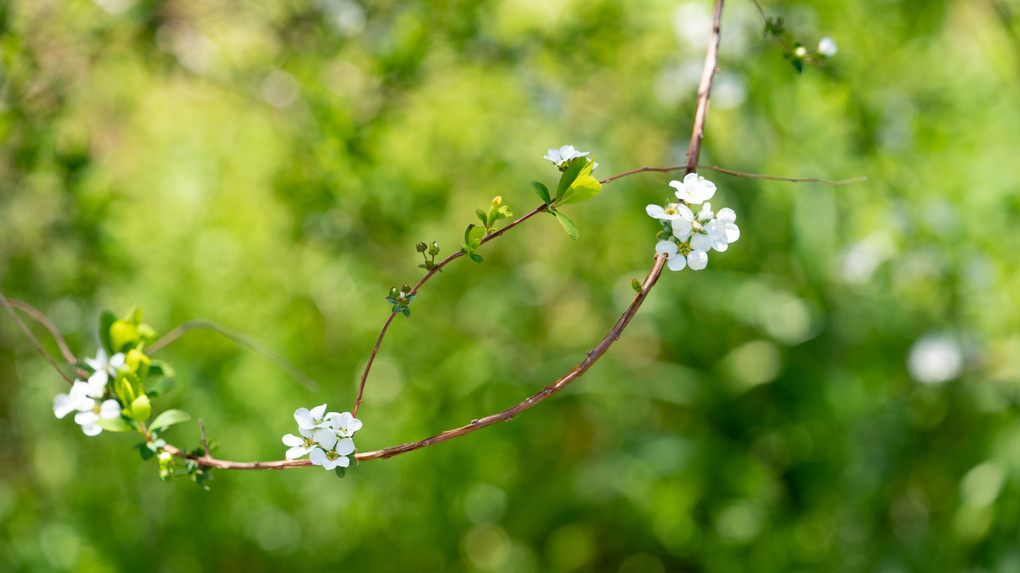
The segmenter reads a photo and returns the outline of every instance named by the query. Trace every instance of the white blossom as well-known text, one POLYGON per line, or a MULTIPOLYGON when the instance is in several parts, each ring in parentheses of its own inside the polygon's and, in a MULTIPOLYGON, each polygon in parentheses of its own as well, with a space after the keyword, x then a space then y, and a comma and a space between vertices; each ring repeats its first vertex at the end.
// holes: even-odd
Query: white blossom
POLYGON ((351 461, 347 456, 356 450, 351 436, 362 427, 362 422, 354 417, 348 412, 340 413, 332 412, 326 413, 326 403, 312 409, 300 408, 295 411, 294 417, 299 427, 299 435, 287 434, 282 438, 282 442, 289 447, 285 455, 289 459, 295 459, 308 454, 313 464, 322 466, 326 469, 333 469, 337 467, 347 467, 351 461))
POLYGON ((690 245, 685 243, 679 245, 672 241, 659 241, 656 245, 656 252, 667 255, 668 260, 667 265, 670 270, 679 271, 689 266, 692 270, 701 270, 706 267, 708 258, 706 252, 692 249, 690 245))
POLYGON ((588 156, 590 152, 581 152, 577 150, 571 145, 565 145, 558 149, 550 148, 547 154, 542 158, 552 161, 557 167, 561 167, 575 158, 588 156))
POLYGON ((75 415, 74 421, 81 425, 83 433, 88 436, 95 436, 102 432, 102 427, 97 422, 102 419, 115 419, 121 415, 121 407, 117 400, 113 399, 109 399, 104 401, 100 404, 87 411, 82 411, 75 415))
POLYGON ((827 36, 822 38, 819 42, 817 50, 820 55, 831 58, 831 57, 835 56, 838 51, 838 47, 834 39, 827 36))
POLYGON ((735 224, 736 214, 732 209, 724 208, 719 212, 718 216, 705 224, 704 228, 711 242, 711 247, 717 251, 722 252, 728 249, 728 243, 732 243, 739 239, 740 234, 738 226, 735 224))
POLYGON ((95 358, 85 358, 85 362, 94 371, 88 380, 89 385, 97 392, 102 392, 105 387, 111 378, 116 376, 117 369, 125 364, 125 355, 122 353, 115 354, 111 357, 108 356, 104 348, 100 347, 95 358))
POLYGON ((54 399, 53 410, 56 417, 62 419, 72 412, 77 412, 75 416, 75 422, 82 426, 82 432, 89 436, 93 436, 101 433, 102 429, 97 423, 100 419, 112 419, 121 415, 121 408, 117 400, 111 399, 99 402, 103 395, 102 389, 98 392, 92 384, 79 380, 75 380, 68 394, 60 393, 54 399))
POLYGON ((681 218, 681 208, 686 208, 683 204, 677 203, 666 203, 668 204, 664 207, 658 205, 650 204, 646 206, 646 213, 651 217, 661 221, 672 221, 681 218))
POLYGON ((714 183, 695 173, 689 173, 684 177, 683 181, 674 180, 669 183, 670 186, 675 188, 677 198, 688 204, 700 204, 712 198, 716 191, 716 187, 714 183))

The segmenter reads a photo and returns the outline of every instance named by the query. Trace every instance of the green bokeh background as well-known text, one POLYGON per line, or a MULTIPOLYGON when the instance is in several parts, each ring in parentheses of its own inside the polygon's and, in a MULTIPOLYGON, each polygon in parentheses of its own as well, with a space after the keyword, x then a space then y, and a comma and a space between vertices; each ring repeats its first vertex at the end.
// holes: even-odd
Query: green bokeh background
MULTIPOLYGON (((330 567, 364 571, 1016 571, 1020 566, 1020 264, 1020 77, 1020 3, 1015 0, 884 0, 764 2, 807 47, 830 35, 841 49, 830 65, 796 74, 748 1, 730 0, 725 10, 719 75, 707 124, 703 162, 748 172, 835 179, 867 174, 868 182, 844 187, 741 179, 705 172, 720 187, 712 205, 735 208, 742 238, 701 272, 665 273, 624 336, 582 380, 517 419, 441 445, 357 467, 343 480, 317 468, 280 472, 217 472, 209 493, 184 480, 161 483, 154 462, 140 463, 129 434, 84 437, 71 420, 52 417, 52 399, 66 387, 6 315, 0 321, 0 571, 262 571, 330 567), (935 341, 947 349, 926 361, 961 359, 943 382, 907 367, 917 341, 935 341)), ((253 337, 304 369, 322 388, 311 392, 265 358, 210 332, 191 332, 159 354, 177 368, 179 388, 155 405, 201 416, 224 459, 280 460, 298 406, 350 410, 357 379, 388 311, 388 287, 419 280, 415 242, 436 240, 450 254, 477 209, 499 194, 521 215, 539 204, 528 181, 555 183, 558 174, 541 155, 567 142, 595 153, 601 176, 684 161, 712 2, 582 0, 264 0, 11 0, 0 7, 0 288, 51 316, 79 356, 95 355, 99 312, 138 306, 161 333, 186 320, 205 317, 253 337)), ((666 198, 671 175, 648 173, 610 183, 596 200, 566 208, 582 234, 575 243, 546 215, 483 247, 484 265, 459 261, 421 291, 410 320, 397 317, 369 382, 357 443, 362 452, 416 440, 510 406, 576 365, 619 317, 651 263, 656 227, 643 208, 666 198)), ((182 448, 198 444, 198 425, 188 423, 166 436, 182 448)))

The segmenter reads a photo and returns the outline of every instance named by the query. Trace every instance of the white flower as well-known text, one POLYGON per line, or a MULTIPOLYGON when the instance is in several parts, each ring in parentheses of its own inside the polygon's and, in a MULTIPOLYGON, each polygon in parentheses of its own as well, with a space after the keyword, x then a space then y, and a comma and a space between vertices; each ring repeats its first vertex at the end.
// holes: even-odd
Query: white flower
POLYGON ((668 203, 665 208, 661 206, 650 204, 646 206, 646 213, 651 217, 661 221, 672 221, 682 217, 680 209, 682 208, 686 208, 683 204, 675 203, 668 203))
POLYGON ((667 265, 672 271, 679 271, 689 266, 693 270, 701 270, 706 267, 708 258, 706 252, 692 249, 687 243, 679 245, 671 241, 659 241, 656 245, 656 252, 667 255, 668 260, 667 265))
POLYGON ((714 183, 695 173, 689 173, 684 177, 683 181, 673 180, 668 184, 675 188, 677 198, 688 204, 700 204, 712 198, 716 191, 716 187, 714 183))
POLYGON ((348 412, 344 412, 340 414, 332 413, 327 416, 327 422, 331 429, 335 430, 338 435, 343 438, 349 438, 363 426, 362 422, 354 417, 348 412))
POLYGON ((310 461, 315 465, 321 465, 327 470, 331 470, 337 467, 349 467, 350 461, 347 455, 353 453, 355 449, 353 440, 349 438, 345 438, 338 441, 335 446, 328 449, 320 448, 315 448, 310 451, 310 461))
POLYGON ((831 58, 839 51, 835 40, 827 36, 822 38, 819 42, 817 50, 820 55, 831 58))
POLYGON ((557 167, 561 167, 570 161, 575 158, 588 156, 590 152, 580 152, 570 145, 566 145, 558 149, 550 148, 547 155, 542 158, 552 161, 557 167))
POLYGON ((105 387, 111 377, 115 377, 117 369, 124 365, 126 356, 122 353, 118 353, 108 358, 107 353, 101 346, 95 358, 84 358, 87 365, 93 369, 94 373, 89 377, 88 382, 94 391, 101 392, 105 387))
POLYGON ((299 427, 300 436, 288 434, 282 438, 283 443, 289 447, 285 455, 289 459, 295 459, 308 454, 313 464, 322 466, 326 469, 333 469, 337 467, 347 467, 350 462, 348 455, 356 450, 351 436, 362 427, 362 422, 354 417, 348 412, 340 413, 332 412, 326 413, 326 403, 312 409, 300 408, 295 411, 294 417, 299 427))
POLYGON ((104 401, 100 404, 87 411, 82 411, 75 415, 74 421, 81 425, 83 433, 88 436, 95 436, 102 432, 102 427, 96 423, 101 419, 113 419, 121 416, 121 407, 117 400, 109 399, 104 401))
POLYGON ((722 252, 728 249, 728 244, 734 242, 739 239, 740 234, 738 226, 735 223, 736 216, 734 210, 727 208, 721 210, 716 218, 706 223, 704 227, 711 241, 711 247, 717 251, 722 252))

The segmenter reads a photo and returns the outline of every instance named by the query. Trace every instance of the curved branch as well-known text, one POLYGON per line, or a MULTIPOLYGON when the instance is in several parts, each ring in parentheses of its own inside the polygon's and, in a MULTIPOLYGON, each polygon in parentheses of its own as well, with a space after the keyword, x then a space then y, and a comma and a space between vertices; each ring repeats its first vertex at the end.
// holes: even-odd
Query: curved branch
POLYGON ((73 364, 78 360, 70 350, 63 336, 50 319, 40 311, 27 303, 16 299, 8 299, 8 303, 13 307, 23 311, 39 323, 50 333, 60 350, 62 355, 67 362, 73 364))
MULTIPOLYGON (((58 373, 70 386, 74 383, 45 350, 38 339, 17 315, 14 311, 12 303, 0 292, 0 302, 4 306, 8 313, 22 331, 30 340, 33 344, 38 352, 45 358, 58 373)), ((75 365, 76 359, 69 352, 64 356, 70 364, 75 365)), ((60 336, 59 340, 64 340, 60 336)))
POLYGON ((296 366, 253 338, 232 330, 212 321, 204 319, 195 319, 183 323, 172 330, 149 346, 147 354, 151 356, 171 343, 184 334, 192 330, 203 329, 212 331, 249 348, 276 364, 288 372, 308 389, 312 391, 318 391, 319 385, 296 366))
POLYGON ((669 167, 653 167, 647 166, 632 170, 601 180, 600 183, 604 184, 628 176, 643 172, 668 172, 691 168, 709 170, 737 177, 780 181, 794 183, 818 183, 833 186, 844 185, 866 181, 867 177, 863 176, 842 180, 830 180, 815 178, 793 178, 759 174, 742 172, 732 170, 712 165, 681 165, 669 167))

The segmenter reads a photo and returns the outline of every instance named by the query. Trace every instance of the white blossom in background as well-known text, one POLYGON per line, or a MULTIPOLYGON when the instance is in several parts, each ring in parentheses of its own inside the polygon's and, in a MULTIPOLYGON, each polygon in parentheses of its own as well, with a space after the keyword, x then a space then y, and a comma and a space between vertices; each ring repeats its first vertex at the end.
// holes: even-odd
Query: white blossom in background
POLYGON ((827 36, 822 38, 819 42, 817 50, 820 55, 830 58, 836 55, 838 51, 838 47, 834 39, 827 36))
POLYGON ((701 270, 706 267, 708 258, 706 252, 691 249, 689 245, 683 244, 679 245, 672 241, 659 241, 656 245, 656 252, 667 255, 667 265, 670 270, 679 271, 689 267, 693 270, 701 270), (687 251, 686 253, 681 252, 681 248, 687 251))
POLYGON ((927 384, 939 384, 955 378, 961 373, 963 366, 963 355, 960 346, 954 338, 946 335, 928 335, 918 340, 911 348, 907 361, 907 366, 911 376, 919 382, 927 384))
POLYGON ((322 466, 328 470, 338 467, 349 467, 350 461, 347 456, 355 451, 355 446, 351 436, 362 427, 362 422, 354 417, 348 412, 340 413, 332 412, 326 413, 326 403, 312 409, 300 408, 295 411, 294 417, 299 427, 299 435, 287 434, 281 439, 289 448, 284 456, 288 459, 295 459, 308 454, 313 464, 322 466))
MULTIPOLYGON (((716 217, 708 222, 704 227, 711 242, 711 247, 717 251, 722 252, 727 250, 729 244, 734 242, 739 239, 740 234, 738 226, 735 224, 736 214, 732 209, 725 208, 720 211, 716 217)), ((709 210, 709 218, 711 218, 711 213, 709 210)))
POLYGON ((684 177, 683 181, 674 180, 669 183, 670 186, 675 188, 677 198, 688 204, 700 204, 712 198, 716 191, 716 187, 714 183, 695 173, 689 173, 684 177))
POLYGON ((85 358, 86 364, 95 372, 88 378, 88 383, 93 389, 93 393, 97 393, 101 396, 104 389, 111 378, 115 378, 117 369, 124 365, 126 356, 122 353, 115 354, 111 357, 108 356, 104 348, 100 348, 95 358, 85 358))
POLYGON ((121 408, 117 400, 109 399, 101 402, 97 401, 102 398, 104 389, 97 391, 92 384, 76 379, 68 393, 60 393, 54 399, 53 410, 56 417, 62 419, 72 412, 77 412, 75 416, 75 422, 82 426, 82 432, 89 436, 96 436, 103 430, 97 423, 100 419, 112 419, 120 416, 121 408))
MULTIPOLYGON (((591 152, 581 152, 577 150, 571 145, 565 145, 558 149, 550 148, 547 154, 542 158, 552 161, 558 168, 561 167, 575 158, 588 156, 591 152)), ((593 169, 598 166, 595 163, 593 169)))

